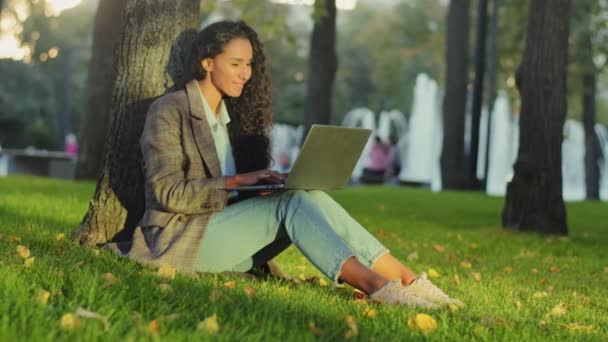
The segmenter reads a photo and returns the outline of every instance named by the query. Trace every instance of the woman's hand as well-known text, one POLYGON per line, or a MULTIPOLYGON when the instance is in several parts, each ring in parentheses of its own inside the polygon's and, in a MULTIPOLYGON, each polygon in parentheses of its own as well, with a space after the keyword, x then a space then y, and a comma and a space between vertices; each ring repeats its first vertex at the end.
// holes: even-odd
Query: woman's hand
POLYGON ((263 181, 270 184, 278 184, 283 183, 284 179, 284 175, 278 172, 269 169, 266 169, 247 173, 239 174, 227 178, 226 183, 226 187, 228 188, 244 186, 253 185, 263 181))

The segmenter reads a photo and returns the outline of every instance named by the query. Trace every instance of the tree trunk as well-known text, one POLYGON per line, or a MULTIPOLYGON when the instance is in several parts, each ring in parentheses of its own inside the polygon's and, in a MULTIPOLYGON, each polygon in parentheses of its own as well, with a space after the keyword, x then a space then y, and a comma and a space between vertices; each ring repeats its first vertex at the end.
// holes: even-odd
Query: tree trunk
POLYGON ((496 81, 497 71, 498 49, 498 34, 500 14, 500 0, 493 0, 492 13, 490 25, 488 56, 488 89, 487 93, 488 117, 486 129, 486 148, 483 152, 485 155, 484 176, 483 189, 487 189, 487 185, 489 166, 491 133, 493 110, 496 97, 496 81))
MULTIPOLYGON (((479 145, 480 122, 483 99, 483 89, 485 69, 486 42, 487 20, 487 0, 478 0, 477 13, 476 34, 475 57, 475 76, 473 86, 471 117, 471 140, 468 168, 469 188, 477 190, 481 188, 481 183, 477 177, 477 168, 479 145)), ((486 139, 489 141, 490 137, 486 139)))
POLYGON ((469 32, 469 0, 450 0, 447 22, 446 85, 446 91, 443 103, 443 143, 441 159, 442 185, 444 189, 463 189, 467 187, 467 177, 465 151, 465 118, 467 94, 468 72, 469 32))
POLYGON ((110 110, 113 86, 116 78, 116 52, 122 33, 124 0, 105 0, 99 2, 94 25, 94 34, 91 61, 89 65, 87 85, 87 111, 80 137, 80 145, 76 175, 76 179, 95 179, 98 175, 102 165, 104 143, 110 119, 110 110))
POLYGON ((585 134, 585 168, 586 190, 586 198, 589 200, 599 200, 599 179, 600 175, 599 162, 600 147, 598 138, 595 132, 596 116, 596 106, 595 102, 596 96, 596 72, 593 60, 593 48, 590 33, 587 29, 583 34, 582 39, 582 48, 580 52, 583 57, 582 64, 582 81, 583 93, 582 97, 583 119, 585 134))
POLYGON ((333 83, 337 67, 337 58, 335 50, 336 22, 336 9, 335 0, 316 0, 314 6, 314 11, 313 15, 314 23, 310 47, 307 88, 305 104, 305 134, 313 124, 329 124, 331 117, 331 110, 333 87, 333 83))
POLYGON ((192 37, 192 30, 185 31, 196 27, 200 9, 200 0, 125 0, 122 11, 124 20, 117 51, 116 68, 117 74, 114 82, 111 102, 109 130, 106 138, 105 153, 96 190, 88 210, 80 226, 73 234, 73 238, 83 244, 99 244, 112 240, 117 241, 130 238, 134 227, 140 219, 144 209, 143 176, 141 170, 141 155, 139 141, 148 108, 151 102, 166 91, 176 78, 183 74, 183 54, 187 53, 188 40, 192 37))
POLYGON ((514 176, 508 187, 502 217, 502 224, 508 228, 536 231, 547 234, 568 234, 566 214, 562 193, 562 163, 561 148, 563 129, 567 107, 566 91, 570 0, 531 0, 529 8, 528 33, 522 62, 516 73, 516 81, 521 98, 520 137, 518 154, 514 167, 514 176))

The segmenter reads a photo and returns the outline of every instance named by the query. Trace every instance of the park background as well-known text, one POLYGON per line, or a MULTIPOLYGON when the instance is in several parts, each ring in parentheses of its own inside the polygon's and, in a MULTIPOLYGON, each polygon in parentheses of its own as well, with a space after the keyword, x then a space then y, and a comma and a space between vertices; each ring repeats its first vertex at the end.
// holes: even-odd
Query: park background
MULTIPOLYGON (((224 18, 242 18, 257 29, 266 48, 272 85, 275 119, 288 143, 296 147, 311 123, 351 124, 373 128, 384 139, 396 134, 407 139, 402 151, 405 165, 424 166, 425 178, 396 177, 383 186, 363 186, 332 194, 400 257, 430 274, 470 305, 469 310, 436 314, 437 339, 522 337, 526 339, 601 338, 606 334, 606 319, 597 314, 606 310, 607 257, 602 248, 606 227, 606 197, 606 126, 608 122, 605 65, 607 3, 603 1, 480 0, 420 1, 257 1, 87 1, 2 0, 0 30, 0 154, 7 174, 16 159, 40 158, 68 163, 77 182, 14 176, 2 178, 1 223, 4 322, 0 335, 54 338, 73 336, 99 338, 109 326, 115 336, 146 337, 219 333, 205 326, 216 313, 225 339, 275 334, 287 338, 411 338, 424 336, 417 327, 406 324, 417 312, 376 307, 333 288, 339 297, 309 309, 305 302, 322 302, 329 295, 315 270, 291 249, 280 261, 294 278, 289 284, 213 277, 197 281, 179 275, 168 277, 121 261, 86 247, 115 238, 118 232, 136 222, 140 213, 137 132, 150 101, 170 88, 169 53, 179 33, 224 18), (501 191, 486 197, 492 152, 485 142, 506 131, 512 132, 499 145, 511 147, 495 154, 507 161, 500 174, 501 191), (141 283, 149 297, 169 300, 167 305, 137 307, 133 300, 148 301, 128 284, 141 283), (210 300, 194 307, 178 295, 184 293, 210 300), (565 188, 575 182, 575 203, 564 204, 565 188), (67 316, 75 321, 93 318, 106 323, 64 324, 67 316), (31 331, 34 320, 47 314, 53 319, 31 331), (119 309, 119 302, 103 298, 120 292, 127 307, 119 309), (225 299, 217 291, 235 294, 239 308, 231 315, 235 300, 225 299), (293 321, 285 322, 275 306, 293 313, 293 321), (520 68, 524 87, 517 90, 516 71, 520 68), (487 121, 506 123, 493 132, 487 121), (79 153, 66 147, 75 136, 79 153), (269 326, 255 331, 257 321, 268 321, 269 326), (502 114, 495 114, 499 97, 503 101, 502 114), (409 160, 416 152, 428 158, 409 160), (307 290, 304 301, 297 292, 307 290)), ((36 174, 52 173, 53 168, 37 166, 20 169, 36 174)))

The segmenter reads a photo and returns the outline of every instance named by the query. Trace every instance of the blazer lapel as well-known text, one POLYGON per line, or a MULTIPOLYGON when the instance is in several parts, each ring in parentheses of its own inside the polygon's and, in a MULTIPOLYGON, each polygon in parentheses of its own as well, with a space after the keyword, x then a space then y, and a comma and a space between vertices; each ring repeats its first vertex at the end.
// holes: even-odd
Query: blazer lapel
POLYGON ((199 152, 203 161, 207 165, 212 177, 220 177, 221 173, 215 145, 211 130, 203 111, 203 106, 199 86, 197 80, 192 80, 186 84, 186 91, 189 102, 193 135, 199 152))

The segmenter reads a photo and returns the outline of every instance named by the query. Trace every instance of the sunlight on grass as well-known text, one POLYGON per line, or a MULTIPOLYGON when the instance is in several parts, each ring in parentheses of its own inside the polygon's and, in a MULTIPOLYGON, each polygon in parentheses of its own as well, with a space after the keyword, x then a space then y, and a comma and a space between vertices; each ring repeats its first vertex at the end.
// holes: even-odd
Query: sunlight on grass
POLYGON ((69 236, 86 211, 95 184, 26 177, 0 178, 0 334, 3 340, 95 340, 150 339, 183 340, 215 338, 230 340, 335 340, 352 339, 384 341, 420 339, 443 340, 479 339, 484 340, 605 340, 608 333, 608 270, 607 233, 608 211, 605 203, 574 203, 568 205, 570 237, 549 237, 503 230, 499 220, 503 200, 475 193, 455 192, 435 193, 404 187, 360 187, 330 194, 397 256, 417 272, 426 272, 439 287, 468 304, 464 309, 432 311, 376 305, 348 287, 332 285, 292 246, 278 258, 281 264, 296 280, 259 280, 227 275, 167 276, 129 260, 121 259, 106 251, 81 247, 70 241, 69 236))

